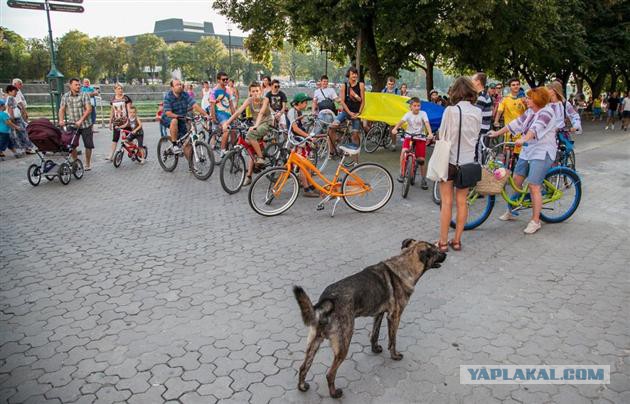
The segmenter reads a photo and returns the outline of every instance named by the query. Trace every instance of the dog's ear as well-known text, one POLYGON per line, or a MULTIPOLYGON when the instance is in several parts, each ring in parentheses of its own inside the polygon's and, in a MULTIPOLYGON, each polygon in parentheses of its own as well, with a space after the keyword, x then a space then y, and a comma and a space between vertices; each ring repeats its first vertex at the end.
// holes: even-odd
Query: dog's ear
POLYGON ((402 249, 408 248, 415 240, 413 239, 406 239, 404 240, 403 240, 401 248, 402 249))
POLYGON ((427 243, 426 248, 422 249, 419 254, 421 262, 425 265, 425 271, 431 268, 438 268, 441 266, 440 263, 436 262, 436 256, 438 252, 436 247, 427 243))

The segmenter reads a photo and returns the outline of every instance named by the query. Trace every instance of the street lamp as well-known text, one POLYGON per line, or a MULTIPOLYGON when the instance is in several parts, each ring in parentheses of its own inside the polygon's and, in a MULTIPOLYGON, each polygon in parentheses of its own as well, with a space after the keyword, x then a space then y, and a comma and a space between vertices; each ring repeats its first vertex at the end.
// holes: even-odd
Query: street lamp
POLYGON ((325 56, 325 75, 328 76, 328 59, 327 55, 329 50, 328 51, 328 46, 320 46, 320 52, 324 52, 325 56))

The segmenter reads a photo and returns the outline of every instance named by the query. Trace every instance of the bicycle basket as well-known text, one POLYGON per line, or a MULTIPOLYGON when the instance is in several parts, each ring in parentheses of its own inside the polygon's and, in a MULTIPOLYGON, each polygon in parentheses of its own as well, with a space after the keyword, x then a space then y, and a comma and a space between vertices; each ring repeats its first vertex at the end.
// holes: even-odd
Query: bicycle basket
POLYGON ((501 193, 509 177, 510 173, 507 169, 506 174, 502 179, 496 179, 492 170, 491 170, 486 167, 482 167, 482 175, 481 180, 477 182, 475 189, 479 194, 484 195, 496 195, 501 193))

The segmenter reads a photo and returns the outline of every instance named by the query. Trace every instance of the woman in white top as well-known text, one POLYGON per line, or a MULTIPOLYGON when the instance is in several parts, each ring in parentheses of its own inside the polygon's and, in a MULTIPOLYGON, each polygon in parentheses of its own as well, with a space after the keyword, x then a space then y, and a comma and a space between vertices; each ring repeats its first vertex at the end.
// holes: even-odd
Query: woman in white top
POLYGON ((203 109, 207 112, 209 112, 210 100, 211 89, 208 81, 204 81, 202 85, 202 96, 201 103, 202 109, 203 109))
POLYGON ((567 102, 563 94, 562 84, 556 80, 546 85, 550 92, 550 107, 554 110, 556 127, 558 131, 576 132, 580 134, 582 130, 581 123, 581 117, 575 110, 571 103, 567 102), (571 124, 571 129, 566 128, 567 122, 568 119, 571 124))
POLYGON ((453 250, 457 251, 461 250, 461 238, 468 213, 467 200, 468 188, 454 188, 454 182, 457 171, 457 164, 462 165, 474 162, 475 156, 475 150, 481 127, 481 110, 474 105, 477 98, 477 92, 471 80, 466 77, 460 77, 454 83, 449 91, 449 96, 453 105, 446 108, 443 115, 439 131, 440 139, 451 141, 448 176, 447 181, 440 181, 441 208, 440 223, 440 238, 437 245, 441 252, 447 252, 450 245, 453 250), (452 214, 453 196, 455 195, 457 209, 455 237, 448 242, 448 235, 452 214), (460 134, 460 121, 461 123, 461 138, 459 144, 459 160, 458 157, 458 138, 460 134))

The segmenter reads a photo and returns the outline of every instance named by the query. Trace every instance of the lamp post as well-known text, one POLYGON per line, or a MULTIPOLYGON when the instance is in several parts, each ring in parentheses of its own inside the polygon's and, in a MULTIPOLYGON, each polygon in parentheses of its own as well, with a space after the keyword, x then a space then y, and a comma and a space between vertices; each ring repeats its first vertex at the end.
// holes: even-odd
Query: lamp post
POLYGON ((326 46, 320 46, 320 52, 324 52, 325 58, 325 75, 328 76, 328 59, 327 55, 328 51, 328 47, 326 46))
POLYGON ((48 0, 44 1, 47 18, 49 39, 49 44, 51 56, 51 65, 49 73, 47 75, 51 96, 51 105, 53 116, 53 122, 57 122, 57 117, 60 106, 61 96, 63 92, 63 83, 64 75, 56 68, 56 54, 54 46, 54 42, 52 32, 50 16, 50 5, 48 0))
POLYGON ((229 61, 230 75, 232 72, 232 54, 231 37, 231 33, 232 29, 230 28, 227 29, 228 33, 228 45, 229 57, 229 61))

